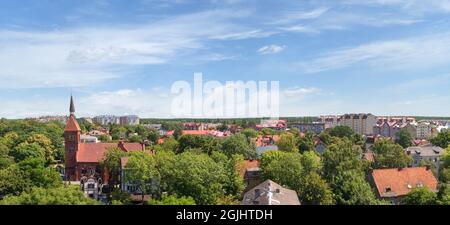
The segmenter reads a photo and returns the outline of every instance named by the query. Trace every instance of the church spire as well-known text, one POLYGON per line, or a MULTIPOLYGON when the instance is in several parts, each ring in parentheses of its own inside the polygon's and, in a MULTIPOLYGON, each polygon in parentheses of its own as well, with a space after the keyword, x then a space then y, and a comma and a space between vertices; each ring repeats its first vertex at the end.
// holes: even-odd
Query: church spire
POLYGON ((73 97, 71 94, 70 107, 70 115, 74 115, 75 111, 74 100, 73 102, 73 97))

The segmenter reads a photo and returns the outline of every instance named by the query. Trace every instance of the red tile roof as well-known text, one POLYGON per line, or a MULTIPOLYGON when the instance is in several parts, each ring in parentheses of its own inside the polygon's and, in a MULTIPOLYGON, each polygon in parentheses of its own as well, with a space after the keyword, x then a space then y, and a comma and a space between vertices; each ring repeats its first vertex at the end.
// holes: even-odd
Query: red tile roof
POLYGON ((377 189, 378 193, 381 197, 395 197, 407 195, 411 190, 417 187, 426 187, 432 191, 437 191, 438 182, 430 170, 425 167, 415 167, 417 168, 389 169, 377 169, 372 171, 372 177, 377 189))
POLYGON ((183 130, 182 133, 184 135, 207 135, 211 132, 208 130, 183 130))
MULTIPOLYGON (((120 146, 116 143, 80 143, 79 148, 77 152, 77 162, 88 163, 96 163, 101 161, 104 157, 106 151, 111 148, 116 148, 120 146)), ((124 143, 123 146, 122 150, 127 152, 132 151, 136 151, 143 150, 141 144, 139 143, 124 143)))
POLYGON ((72 114, 68 119, 66 127, 65 126, 65 131, 81 131, 80 127, 76 119, 72 114))

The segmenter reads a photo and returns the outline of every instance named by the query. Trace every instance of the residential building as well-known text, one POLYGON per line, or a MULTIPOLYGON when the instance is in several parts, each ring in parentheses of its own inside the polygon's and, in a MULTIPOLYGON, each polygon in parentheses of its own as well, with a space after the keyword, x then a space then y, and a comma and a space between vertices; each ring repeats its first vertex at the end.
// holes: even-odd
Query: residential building
POLYGON ((80 139, 81 143, 99 143, 99 141, 97 137, 88 135, 80 135, 80 139))
POLYGON ((413 159, 413 166, 416 167, 420 166, 421 162, 426 161, 432 162, 439 170, 440 162, 440 157, 442 157, 444 153, 444 149, 441 149, 443 148, 436 146, 428 145, 426 146, 422 146, 410 147, 406 149, 406 153, 412 157, 413 159))
POLYGON ((278 184, 270 180, 267 180, 253 188, 245 193, 242 203, 242 205, 299 205, 301 204, 297 195, 296 191, 285 188, 278 184))
POLYGON ((431 137, 432 124, 428 122, 419 122, 416 129, 417 129, 417 133, 416 138, 421 139, 427 139, 431 137))
POLYGON ((328 115, 330 116, 320 116, 320 119, 322 123, 324 123, 325 130, 326 129, 330 129, 340 125, 341 119, 341 117, 339 116, 333 115, 335 116, 328 115))
POLYGON ((256 130, 260 130, 266 128, 268 128, 278 130, 285 130, 287 127, 287 122, 284 120, 261 120, 260 124, 257 124, 255 127, 256 130))
POLYGON ((393 204, 398 204, 405 195, 409 194, 409 192, 415 188, 419 188, 424 187, 428 189, 433 192, 438 192, 438 182, 431 171, 430 167, 416 167, 414 168, 404 168, 382 169, 376 169, 371 172, 369 178, 370 182, 373 186, 376 194, 378 198, 389 201, 393 204))
POLYGON ((342 116, 339 124, 341 125, 350 127, 354 132, 359 134, 362 135, 372 135, 373 133, 373 127, 377 122, 377 117, 371 114, 364 114, 360 113, 362 114, 346 114, 342 116))
POLYGON ((261 172, 262 172, 259 166, 260 162, 259 160, 245 160, 243 165, 240 171, 240 176, 244 179, 245 191, 244 189, 245 192, 253 188, 262 182, 261 178, 262 176, 261 172))
POLYGON ((295 128, 301 130, 299 131, 303 133, 310 132, 316 134, 320 134, 321 132, 325 130, 325 123, 295 123, 297 124, 292 124, 288 127, 293 128, 295 128))
POLYGON ((104 126, 107 125, 113 124, 118 125, 139 125, 140 121, 139 117, 135 115, 123 116, 120 117, 112 115, 100 115, 102 116, 97 116, 92 119, 93 122, 104 126))

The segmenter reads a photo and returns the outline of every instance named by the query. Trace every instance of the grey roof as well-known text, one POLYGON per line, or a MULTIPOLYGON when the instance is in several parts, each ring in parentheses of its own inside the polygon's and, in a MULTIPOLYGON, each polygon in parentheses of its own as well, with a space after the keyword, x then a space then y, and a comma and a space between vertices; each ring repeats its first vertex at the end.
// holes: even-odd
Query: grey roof
POLYGON ((278 150, 278 146, 274 145, 270 145, 272 146, 266 146, 258 147, 256 148, 256 152, 259 154, 261 154, 266 151, 277 150, 278 150))
POLYGON ((299 205, 301 204, 295 191, 285 188, 278 184, 270 180, 266 180, 249 191, 245 193, 242 203, 242 205, 299 205))
POLYGON ((411 147, 407 148, 407 151, 410 151, 412 155, 429 156, 438 156, 443 155, 444 151, 441 147, 435 146, 421 146, 417 147, 411 147))

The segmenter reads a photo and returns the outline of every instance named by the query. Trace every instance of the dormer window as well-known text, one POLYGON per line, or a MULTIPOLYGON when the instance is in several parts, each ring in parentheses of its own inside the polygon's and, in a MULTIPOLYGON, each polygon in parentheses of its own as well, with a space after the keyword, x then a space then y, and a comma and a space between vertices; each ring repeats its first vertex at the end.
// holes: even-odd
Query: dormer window
POLYGON ((392 191, 391 188, 392 187, 386 187, 385 189, 385 193, 386 191, 387 193, 392 191))

